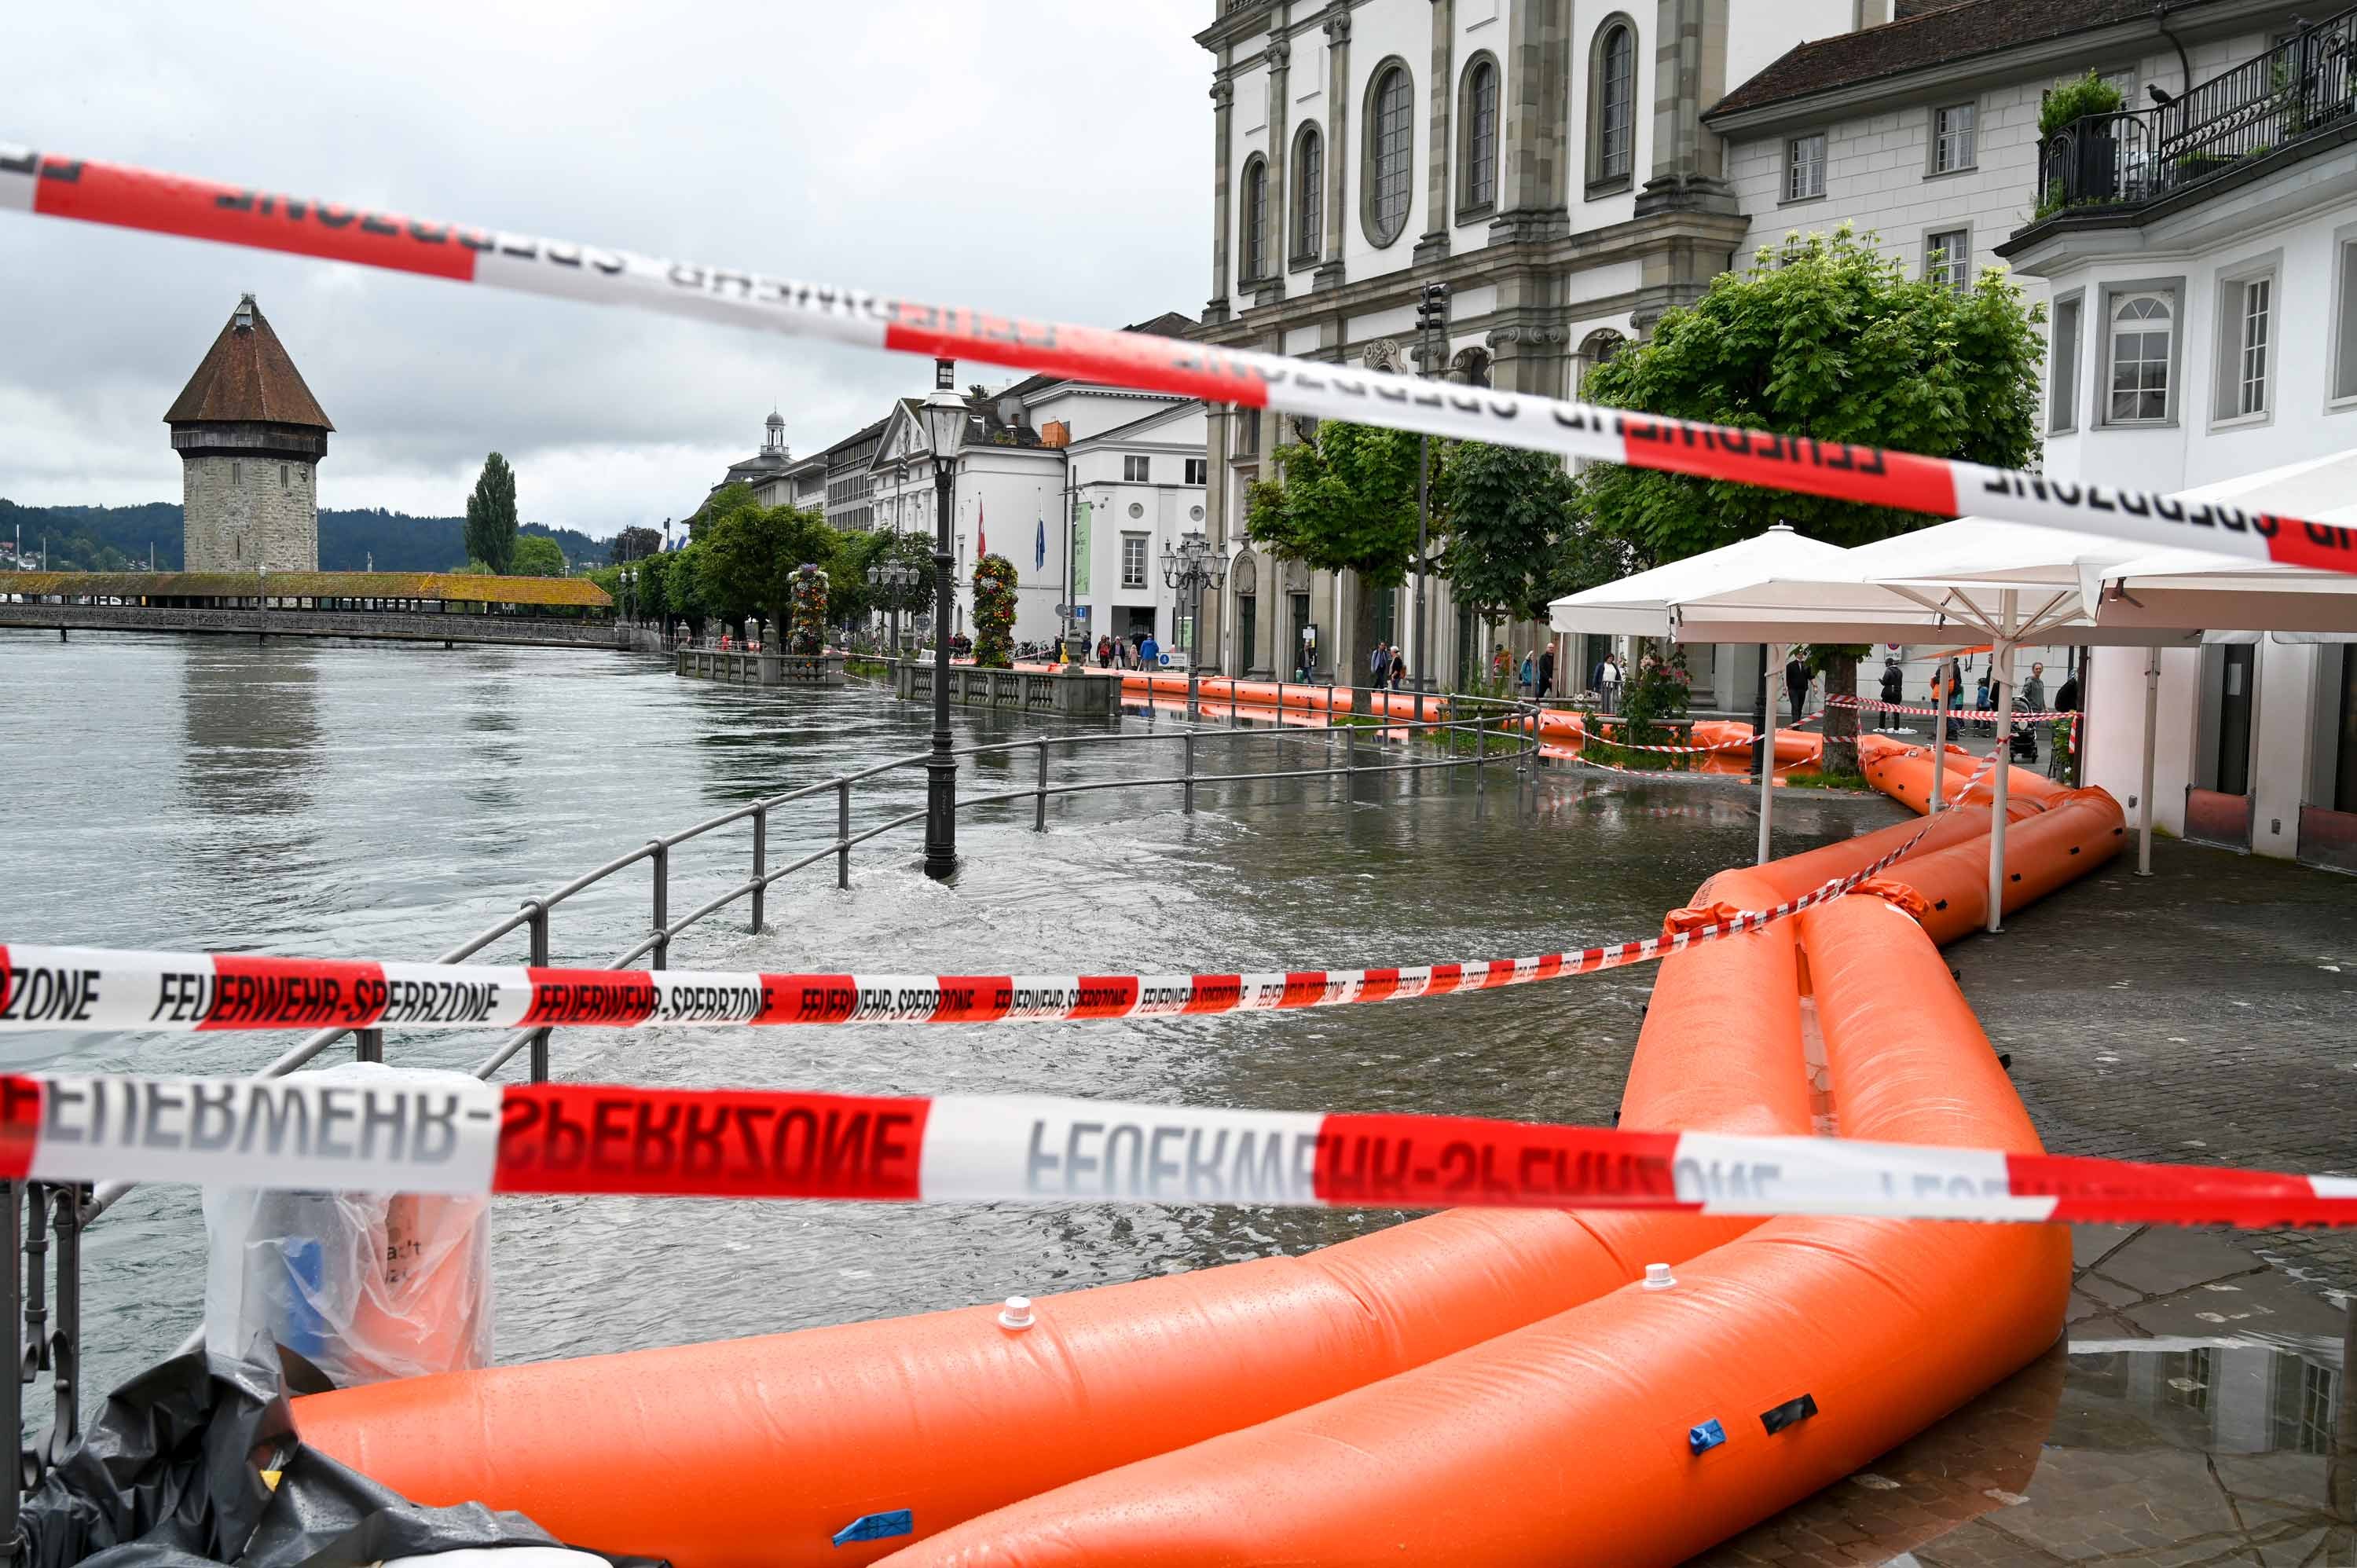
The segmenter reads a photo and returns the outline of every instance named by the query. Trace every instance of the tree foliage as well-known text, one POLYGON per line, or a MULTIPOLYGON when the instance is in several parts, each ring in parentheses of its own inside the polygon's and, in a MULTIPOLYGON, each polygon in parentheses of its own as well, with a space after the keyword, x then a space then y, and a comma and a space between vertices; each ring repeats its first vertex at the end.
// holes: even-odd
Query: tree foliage
POLYGON ((1629 554, 1620 542, 1592 528, 1581 509, 1579 485, 1557 457, 1546 454, 1475 442, 1452 444, 1432 489, 1436 524, 1445 535, 1439 560, 1458 604, 1491 621, 1502 618, 1544 621, 1554 598, 1626 575, 1629 554))
POLYGON ((866 574, 870 568, 897 563, 917 568, 918 581, 899 590, 898 606, 904 619, 930 609, 935 590, 935 570, 931 536, 913 532, 848 531, 840 534, 831 572, 830 613, 836 624, 864 625, 872 615, 889 615, 895 600, 888 589, 868 585, 866 574))
MULTIPOLYGON (((2037 415, 2043 306, 2025 308, 2020 292, 2001 272, 1989 271, 1964 291, 1906 275, 1900 263, 1844 226, 1830 236, 1793 237, 1746 274, 1723 274, 1696 306, 1665 314, 1652 338, 1626 349, 1590 374, 1584 395, 1602 404, 1827 441, 1863 444, 2005 467, 2026 467, 2040 452, 2037 415)), ((1921 513, 1614 465, 1598 465, 1580 476, 1580 504, 1598 532, 1623 543, 1641 564, 1658 564, 1749 538, 1780 521, 1824 542, 1849 548, 1932 521, 1921 513)), ((1854 714, 1837 709, 1828 717, 1829 770, 1856 771, 1854 714)), ((1853 695, 1856 660, 1840 657, 1830 662, 1829 691, 1853 695)))
POLYGON ((839 537, 819 512, 787 506, 761 507, 748 486, 726 486, 709 498, 699 514, 695 543, 681 554, 696 556, 694 573, 705 602, 725 619, 739 623, 757 613, 781 630, 791 625, 796 569, 806 564, 822 564, 833 560, 839 537))
POLYGON ((1367 651, 1374 642, 1376 595, 1401 585, 1413 563, 1417 522, 1418 437, 1413 434, 1329 420, 1307 441, 1277 447, 1273 459, 1279 478, 1254 483, 1247 499, 1250 538, 1279 560, 1299 561, 1312 569, 1356 573, 1359 585, 1351 644, 1333 651, 1351 667, 1355 685, 1370 683, 1367 651))
POLYGON ((490 452, 466 507, 465 543, 468 558, 484 561, 497 574, 508 575, 515 553, 518 525, 514 471, 500 452, 490 452))
POLYGON ((562 577, 566 574, 566 561, 562 550, 555 541, 544 535, 528 534, 517 537, 510 566, 510 575, 540 577, 562 577))

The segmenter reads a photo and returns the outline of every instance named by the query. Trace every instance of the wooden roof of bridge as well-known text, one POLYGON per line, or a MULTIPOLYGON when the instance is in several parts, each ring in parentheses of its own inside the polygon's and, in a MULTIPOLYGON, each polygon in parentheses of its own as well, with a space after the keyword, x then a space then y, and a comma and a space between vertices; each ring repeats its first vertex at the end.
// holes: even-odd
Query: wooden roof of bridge
POLYGON ((272 572, 264 573, 119 572, 115 573, 0 572, 0 594, 85 596, 125 598, 167 596, 205 598, 281 597, 397 598, 552 607, 610 607, 613 598, 591 579, 507 576, 441 573, 272 572))

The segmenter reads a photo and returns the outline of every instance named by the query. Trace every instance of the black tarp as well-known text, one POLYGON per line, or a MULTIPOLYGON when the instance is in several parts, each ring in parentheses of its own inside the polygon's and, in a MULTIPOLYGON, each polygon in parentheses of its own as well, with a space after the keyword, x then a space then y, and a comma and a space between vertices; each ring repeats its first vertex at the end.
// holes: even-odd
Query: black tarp
POLYGON ((198 1568, 206 1564, 237 1564, 243 1568, 355 1568, 391 1557, 471 1548, 561 1544, 522 1515, 470 1504, 438 1509, 414 1504, 324 1455, 304 1448, 295 1434, 285 1390, 311 1391, 317 1373, 290 1355, 282 1369, 259 1359, 211 1362, 197 1350, 174 1358, 134 1378, 112 1393, 81 1441, 24 1503, 25 1562, 34 1568, 198 1568), (281 1472, 274 1491, 261 1475, 265 1468, 281 1472))

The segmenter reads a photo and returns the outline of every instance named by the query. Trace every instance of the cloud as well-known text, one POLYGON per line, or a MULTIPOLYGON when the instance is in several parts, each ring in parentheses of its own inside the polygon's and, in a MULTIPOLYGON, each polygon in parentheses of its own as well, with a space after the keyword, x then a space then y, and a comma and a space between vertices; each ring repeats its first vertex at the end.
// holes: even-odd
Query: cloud
MULTIPOLYGON (((856 6, 432 4, 361 11, 282 4, 51 7, 16 22, 0 62, 1 134, 59 151, 449 219, 992 308, 1108 325, 1200 306, 1209 212, 1207 57, 1191 43, 1201 0, 865 1, 856 6)), ((244 290, 259 300, 339 429, 320 479, 324 504, 455 512, 486 450, 511 456, 526 516, 600 532, 691 509, 727 462, 750 452, 774 403, 798 452, 816 449, 880 414, 889 397, 930 385, 930 368, 905 359, 172 239, 0 215, 0 494, 25 503, 177 499, 180 476, 159 418, 244 290)))

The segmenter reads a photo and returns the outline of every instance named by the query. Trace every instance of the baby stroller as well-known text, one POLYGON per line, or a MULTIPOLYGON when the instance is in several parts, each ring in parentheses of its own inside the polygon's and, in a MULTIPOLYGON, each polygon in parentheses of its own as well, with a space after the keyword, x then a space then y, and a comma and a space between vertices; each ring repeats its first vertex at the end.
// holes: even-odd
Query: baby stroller
POLYGON ((2008 740, 2008 761, 2035 765, 2039 759, 2036 730, 2034 725, 2016 724, 2011 729, 2008 740))

